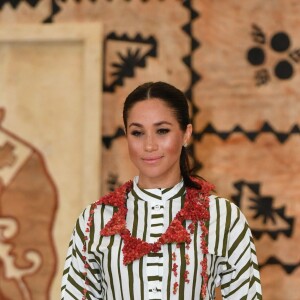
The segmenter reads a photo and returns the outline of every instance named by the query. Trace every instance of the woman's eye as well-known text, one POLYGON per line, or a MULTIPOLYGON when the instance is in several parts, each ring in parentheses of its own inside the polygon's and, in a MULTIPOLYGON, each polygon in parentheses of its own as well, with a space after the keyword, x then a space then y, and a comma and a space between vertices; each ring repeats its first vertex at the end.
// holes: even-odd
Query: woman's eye
POLYGON ((136 131, 132 131, 131 134, 131 135, 136 136, 137 136, 137 137, 142 135, 142 132, 138 131, 134 130, 136 131))
POLYGON ((171 130, 167 129, 161 128, 163 129, 158 129, 157 133, 161 135, 167 134, 167 133, 171 130))

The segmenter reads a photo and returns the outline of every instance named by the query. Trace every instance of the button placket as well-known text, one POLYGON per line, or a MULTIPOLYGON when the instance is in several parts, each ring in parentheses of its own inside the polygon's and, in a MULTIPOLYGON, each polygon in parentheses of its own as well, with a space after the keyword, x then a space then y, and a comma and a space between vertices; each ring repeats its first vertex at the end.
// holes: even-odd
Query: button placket
POLYGON ((161 208, 159 204, 156 204, 154 207, 155 212, 156 211, 159 211, 161 208))
MULTIPOLYGON (((157 234, 159 234, 163 233, 163 228, 162 224, 164 223, 163 217, 164 213, 164 204, 161 200, 155 199, 151 204, 151 211, 148 212, 151 214, 151 220, 150 234, 156 235, 156 236, 151 238, 150 241, 152 242, 156 242, 158 238, 157 234)), ((151 260, 154 264, 158 264, 151 267, 151 276, 159 276, 162 272, 162 268, 160 265, 163 260, 163 258, 159 256, 155 257, 152 257, 151 260)), ((160 298, 161 296, 161 283, 157 280, 151 283, 150 284, 148 292, 152 293, 152 298, 160 298)), ((161 249, 157 254, 162 253, 161 249)), ((149 277, 149 272, 148 275, 149 277)))

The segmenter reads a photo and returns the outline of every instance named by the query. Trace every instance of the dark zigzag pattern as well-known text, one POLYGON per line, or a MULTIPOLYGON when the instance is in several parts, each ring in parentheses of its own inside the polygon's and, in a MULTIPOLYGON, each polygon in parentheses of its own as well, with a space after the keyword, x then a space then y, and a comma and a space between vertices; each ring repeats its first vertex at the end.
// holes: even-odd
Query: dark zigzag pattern
POLYGON ((244 129, 239 125, 237 125, 228 131, 219 131, 209 122, 206 127, 201 131, 195 132, 193 136, 195 140, 200 141, 205 135, 209 134, 216 135, 220 138, 225 141, 234 133, 241 133, 251 141, 254 142, 258 136, 264 133, 269 133, 274 135, 281 144, 285 143, 290 136, 295 135, 300 135, 300 125, 296 124, 287 132, 278 131, 273 128, 268 122, 264 122, 260 129, 256 131, 248 131, 244 129))
MULTIPOLYGON (((148 44, 156 44, 156 41, 154 37, 152 36, 147 37, 149 38, 143 38, 141 34, 136 34, 135 37, 130 37, 125 33, 121 35, 118 36, 115 32, 110 32, 112 33, 108 34, 106 38, 111 40, 124 41, 141 43, 148 44)), ((152 56, 156 55, 156 50, 155 52, 153 48, 152 51, 154 51, 152 54, 152 56)))
POLYGON ((260 269, 262 269, 267 266, 274 265, 279 265, 287 274, 291 274, 300 266, 300 262, 294 264, 290 264, 282 263, 280 259, 276 258, 275 256, 271 256, 263 263, 259 265, 260 269))
MULTIPOLYGON (((33 8, 37 6, 39 2, 43 1, 41 0, 0 0, 0 10, 2 10, 3 6, 7 3, 9 3, 12 7, 13 9, 17 9, 20 4, 25 2, 33 8)), ((41 22, 43 23, 52 23, 53 21, 53 17, 61 10, 56 0, 52 0, 51 3, 51 9, 50 14, 46 19, 41 22)))
MULTIPOLYGON (((209 122, 206 127, 200 132, 196 132, 193 136, 196 141, 200 141, 206 135, 215 135, 225 141, 230 138, 231 135, 235 133, 242 133, 246 137, 253 143, 261 134, 270 133, 274 135, 277 139, 282 144, 287 141, 287 139, 293 135, 300 135, 300 125, 295 125, 287 132, 280 132, 273 129, 271 125, 266 121, 259 130, 255 131, 247 131, 243 129, 240 125, 236 125, 232 130, 228 131, 219 131, 209 122)), ((124 132, 122 128, 118 127, 113 135, 107 135, 103 136, 102 141, 105 147, 109 149, 114 139, 124 136, 124 132)))
POLYGON ((192 57, 193 53, 196 49, 200 47, 200 43, 197 41, 193 35, 192 30, 192 23, 195 19, 199 17, 199 13, 193 9, 191 5, 191 1, 183 1, 183 6, 187 8, 189 10, 190 14, 190 18, 189 22, 182 26, 182 30, 189 36, 190 40, 190 53, 182 58, 182 60, 184 63, 188 68, 191 74, 191 79, 190 84, 185 93, 188 99, 192 102, 193 114, 193 115, 198 112, 198 108, 194 105, 193 100, 193 95, 192 93, 194 85, 198 82, 201 78, 200 74, 195 71, 192 65, 192 57))
MULTIPOLYGON (((189 22, 182 26, 182 30, 189 36, 190 40, 190 53, 182 58, 182 60, 187 67, 190 73, 190 83, 186 91, 184 92, 188 100, 190 101, 192 109, 191 118, 191 123, 194 124, 195 116, 199 111, 198 107, 195 104, 193 100, 193 90, 194 86, 197 82, 201 80, 201 77, 199 73, 197 73, 192 64, 193 52, 200 47, 200 44, 193 35, 192 30, 192 24, 195 19, 199 17, 199 13, 193 9, 191 2, 193 1, 189 0, 187 1, 183 1, 182 5, 189 10, 190 16, 189 22)), ((194 146, 190 146, 188 150, 193 160, 193 166, 195 171, 202 169, 202 165, 195 157, 195 151, 194 146)))
POLYGON ((14 9, 18 9, 17 8, 22 2, 24 3, 25 2, 31 6, 31 7, 35 7, 41 0, 25 0, 27 1, 21 0, 1 0, 0 3, 0 11, 6 3, 9 3, 14 9))

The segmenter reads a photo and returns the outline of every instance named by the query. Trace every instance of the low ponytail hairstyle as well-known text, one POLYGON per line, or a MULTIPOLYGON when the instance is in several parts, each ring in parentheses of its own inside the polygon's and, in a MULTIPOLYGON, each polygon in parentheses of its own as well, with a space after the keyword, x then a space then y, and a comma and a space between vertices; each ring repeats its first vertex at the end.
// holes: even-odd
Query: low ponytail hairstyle
MULTIPOLYGON (((173 111, 182 131, 186 131, 187 127, 190 122, 188 102, 184 94, 180 90, 173 86, 167 83, 163 82, 148 82, 139 86, 128 95, 125 101, 123 109, 123 120, 126 131, 127 127, 128 114, 132 107, 138 102, 144 101, 144 100, 156 98, 162 101, 173 111)), ((185 186, 200 189, 202 188, 191 178, 194 177, 200 178, 196 175, 192 175, 191 172, 187 150, 186 148, 182 146, 180 158, 180 169, 185 185, 185 186)))

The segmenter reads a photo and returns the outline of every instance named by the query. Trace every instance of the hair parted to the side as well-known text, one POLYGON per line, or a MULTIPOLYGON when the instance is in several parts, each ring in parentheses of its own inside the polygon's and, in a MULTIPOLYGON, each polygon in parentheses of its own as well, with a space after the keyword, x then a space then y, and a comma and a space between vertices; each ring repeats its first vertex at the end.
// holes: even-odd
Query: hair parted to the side
MULTIPOLYGON (((154 98, 159 99, 162 101, 173 111, 182 131, 185 131, 190 123, 188 101, 185 96, 184 93, 175 87, 167 83, 163 82, 148 82, 139 86, 128 95, 124 103, 123 112, 123 120, 126 131, 127 129, 127 124, 128 114, 132 107, 138 102, 154 98)), ((181 150, 180 161, 180 169, 184 182, 187 187, 201 188, 196 182, 192 180, 190 176, 199 178, 200 177, 192 173, 189 161, 187 150, 184 146, 181 150)))

